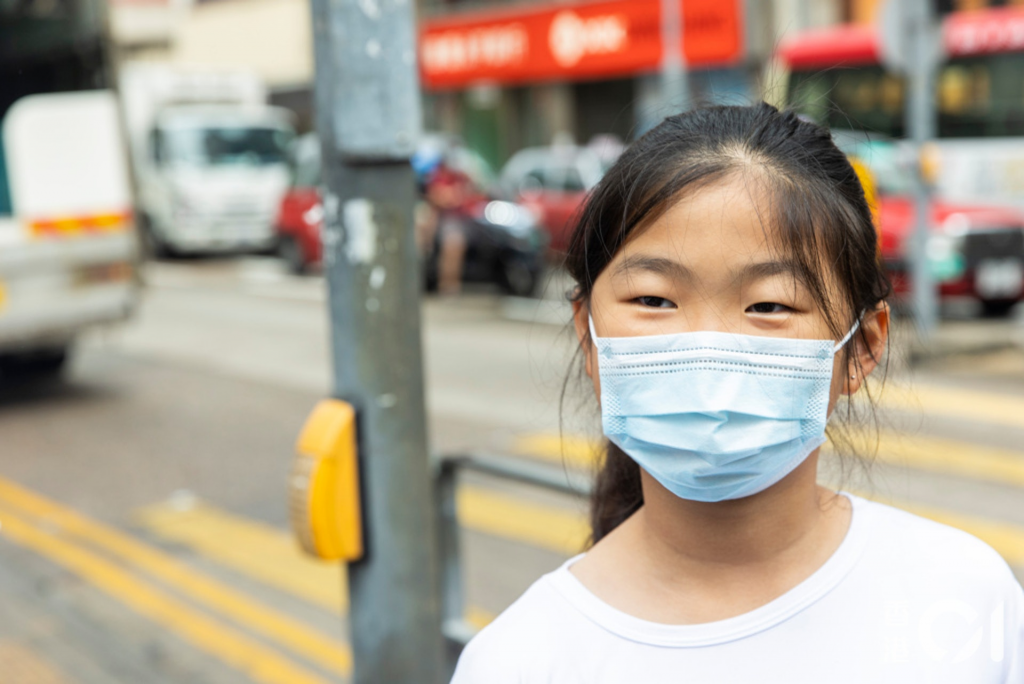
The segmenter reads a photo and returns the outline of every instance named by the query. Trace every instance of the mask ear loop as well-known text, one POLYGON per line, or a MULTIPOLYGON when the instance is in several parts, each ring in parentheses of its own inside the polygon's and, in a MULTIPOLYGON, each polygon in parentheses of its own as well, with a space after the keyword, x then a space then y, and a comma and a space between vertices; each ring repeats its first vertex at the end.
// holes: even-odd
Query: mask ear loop
POLYGON ((588 313, 588 320, 589 330, 592 342, 596 344, 598 337, 595 329, 592 314, 588 313))
POLYGON ((846 335, 833 347, 833 354, 839 352, 849 341, 860 327, 860 317, 858 319, 846 335))

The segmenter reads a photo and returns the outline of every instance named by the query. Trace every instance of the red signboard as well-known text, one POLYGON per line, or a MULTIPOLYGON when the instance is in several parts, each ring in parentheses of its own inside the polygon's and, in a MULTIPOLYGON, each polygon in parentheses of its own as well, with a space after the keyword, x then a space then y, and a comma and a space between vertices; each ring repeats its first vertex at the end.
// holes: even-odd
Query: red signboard
POLYGON ((1024 50, 1024 9, 1007 7, 974 12, 960 12, 949 15, 944 26, 944 40, 947 51, 952 55, 966 55, 1018 51, 1024 50))
MULTIPOLYGON (((860 25, 844 25, 805 32, 786 42, 779 48, 778 55, 791 69, 820 69, 841 65, 852 66, 880 63, 880 40, 877 26, 864 24, 860 25)), ((1024 51, 1024 9, 1007 7, 954 13, 947 16, 942 26, 944 47, 947 54, 955 57, 994 53, 1024 51)))
MULTIPOLYGON (((463 14, 425 21, 420 32, 420 64, 423 83, 429 88, 456 88, 480 82, 517 83, 547 80, 613 77, 654 70, 661 62, 660 0, 606 0, 597 2, 508 9, 501 12, 463 14)), ((683 3, 684 49, 687 62, 694 66, 732 63, 740 57, 742 46, 738 0, 687 0, 683 3)))

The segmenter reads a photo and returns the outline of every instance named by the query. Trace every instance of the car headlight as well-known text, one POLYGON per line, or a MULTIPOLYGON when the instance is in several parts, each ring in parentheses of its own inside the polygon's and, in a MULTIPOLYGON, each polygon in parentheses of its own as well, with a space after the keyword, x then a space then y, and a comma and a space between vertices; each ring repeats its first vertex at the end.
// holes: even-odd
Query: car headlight
POLYGON ((532 216, 520 206, 511 202, 495 200, 488 203, 484 208, 483 216, 490 224, 502 228, 514 236, 520 238, 527 238, 533 230, 533 223, 532 216))

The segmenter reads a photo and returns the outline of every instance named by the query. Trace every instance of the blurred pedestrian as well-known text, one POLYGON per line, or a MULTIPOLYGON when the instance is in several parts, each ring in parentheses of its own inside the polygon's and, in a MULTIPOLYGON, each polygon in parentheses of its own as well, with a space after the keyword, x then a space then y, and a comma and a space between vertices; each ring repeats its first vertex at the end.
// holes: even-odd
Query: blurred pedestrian
POLYGON ((465 172, 452 168, 443 162, 428 176, 426 188, 426 197, 429 204, 435 209, 437 217, 438 279, 438 291, 442 294, 458 294, 461 290, 463 268, 467 246, 466 225, 467 220, 466 209, 472 195, 472 182, 465 172))
POLYGON ((433 146, 427 146, 417 151, 412 160, 422 197, 416 209, 415 223, 417 243, 424 259, 437 258, 438 291, 444 294, 458 294, 461 290, 463 269, 467 245, 466 224, 468 210, 477 197, 472 180, 465 172, 448 163, 443 150, 433 146))
POLYGON ((887 350, 890 287, 877 258, 875 227, 857 174, 824 128, 765 105, 700 109, 671 117, 630 147, 591 195, 580 216, 567 256, 568 270, 578 283, 573 302, 584 368, 599 398, 608 449, 592 495, 591 548, 542 578, 466 647, 453 680, 456 684, 612 683, 677 684, 803 683, 902 684, 908 682, 1010 684, 1024 683, 1024 593, 1006 563, 991 547, 963 532, 817 483, 819 452, 830 417, 834 428, 851 412, 844 400, 862 390, 887 350))

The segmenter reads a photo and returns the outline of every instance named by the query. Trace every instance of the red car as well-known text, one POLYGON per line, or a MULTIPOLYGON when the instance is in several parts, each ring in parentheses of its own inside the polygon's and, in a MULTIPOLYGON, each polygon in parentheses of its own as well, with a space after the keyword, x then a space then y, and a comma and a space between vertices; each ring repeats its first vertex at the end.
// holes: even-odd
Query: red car
POLYGON ((320 156, 319 143, 314 135, 306 135, 297 141, 295 149, 295 171, 292 185, 282 200, 276 222, 278 253, 293 273, 301 274, 307 271, 311 265, 319 263, 321 258, 321 233, 323 218, 323 210, 317 189, 320 183, 320 156))
MULTIPOLYGON (((963 205, 935 202, 932 207, 931 223, 932 229, 927 249, 931 273, 938 283, 940 298, 947 299, 964 297, 979 300, 986 315, 1004 315, 1024 296, 1024 213, 1008 208, 963 205)), ((914 228, 913 200, 905 196, 882 197, 879 202, 879 216, 882 254, 886 261, 898 297, 910 292, 910 272, 906 257, 906 249, 914 228)))
POLYGON ((549 235, 549 247, 556 255, 565 253, 574 227, 573 219, 589 193, 615 161, 623 148, 621 144, 611 140, 598 139, 586 148, 572 145, 526 148, 516 153, 503 168, 500 181, 504 196, 531 209, 549 235))
MULTIPOLYGON (((927 251, 930 272, 937 285, 940 300, 970 298, 978 301, 986 315, 1003 315, 1024 297, 1024 212, 1013 208, 976 201, 955 202, 936 197, 931 206, 930 229, 927 251)), ((911 174, 907 167, 908 151, 900 142, 856 132, 832 130, 833 139, 849 155, 867 166, 877 191, 880 249, 893 281, 898 304, 910 291, 910 267, 908 256, 915 222, 912 195, 911 174)))

